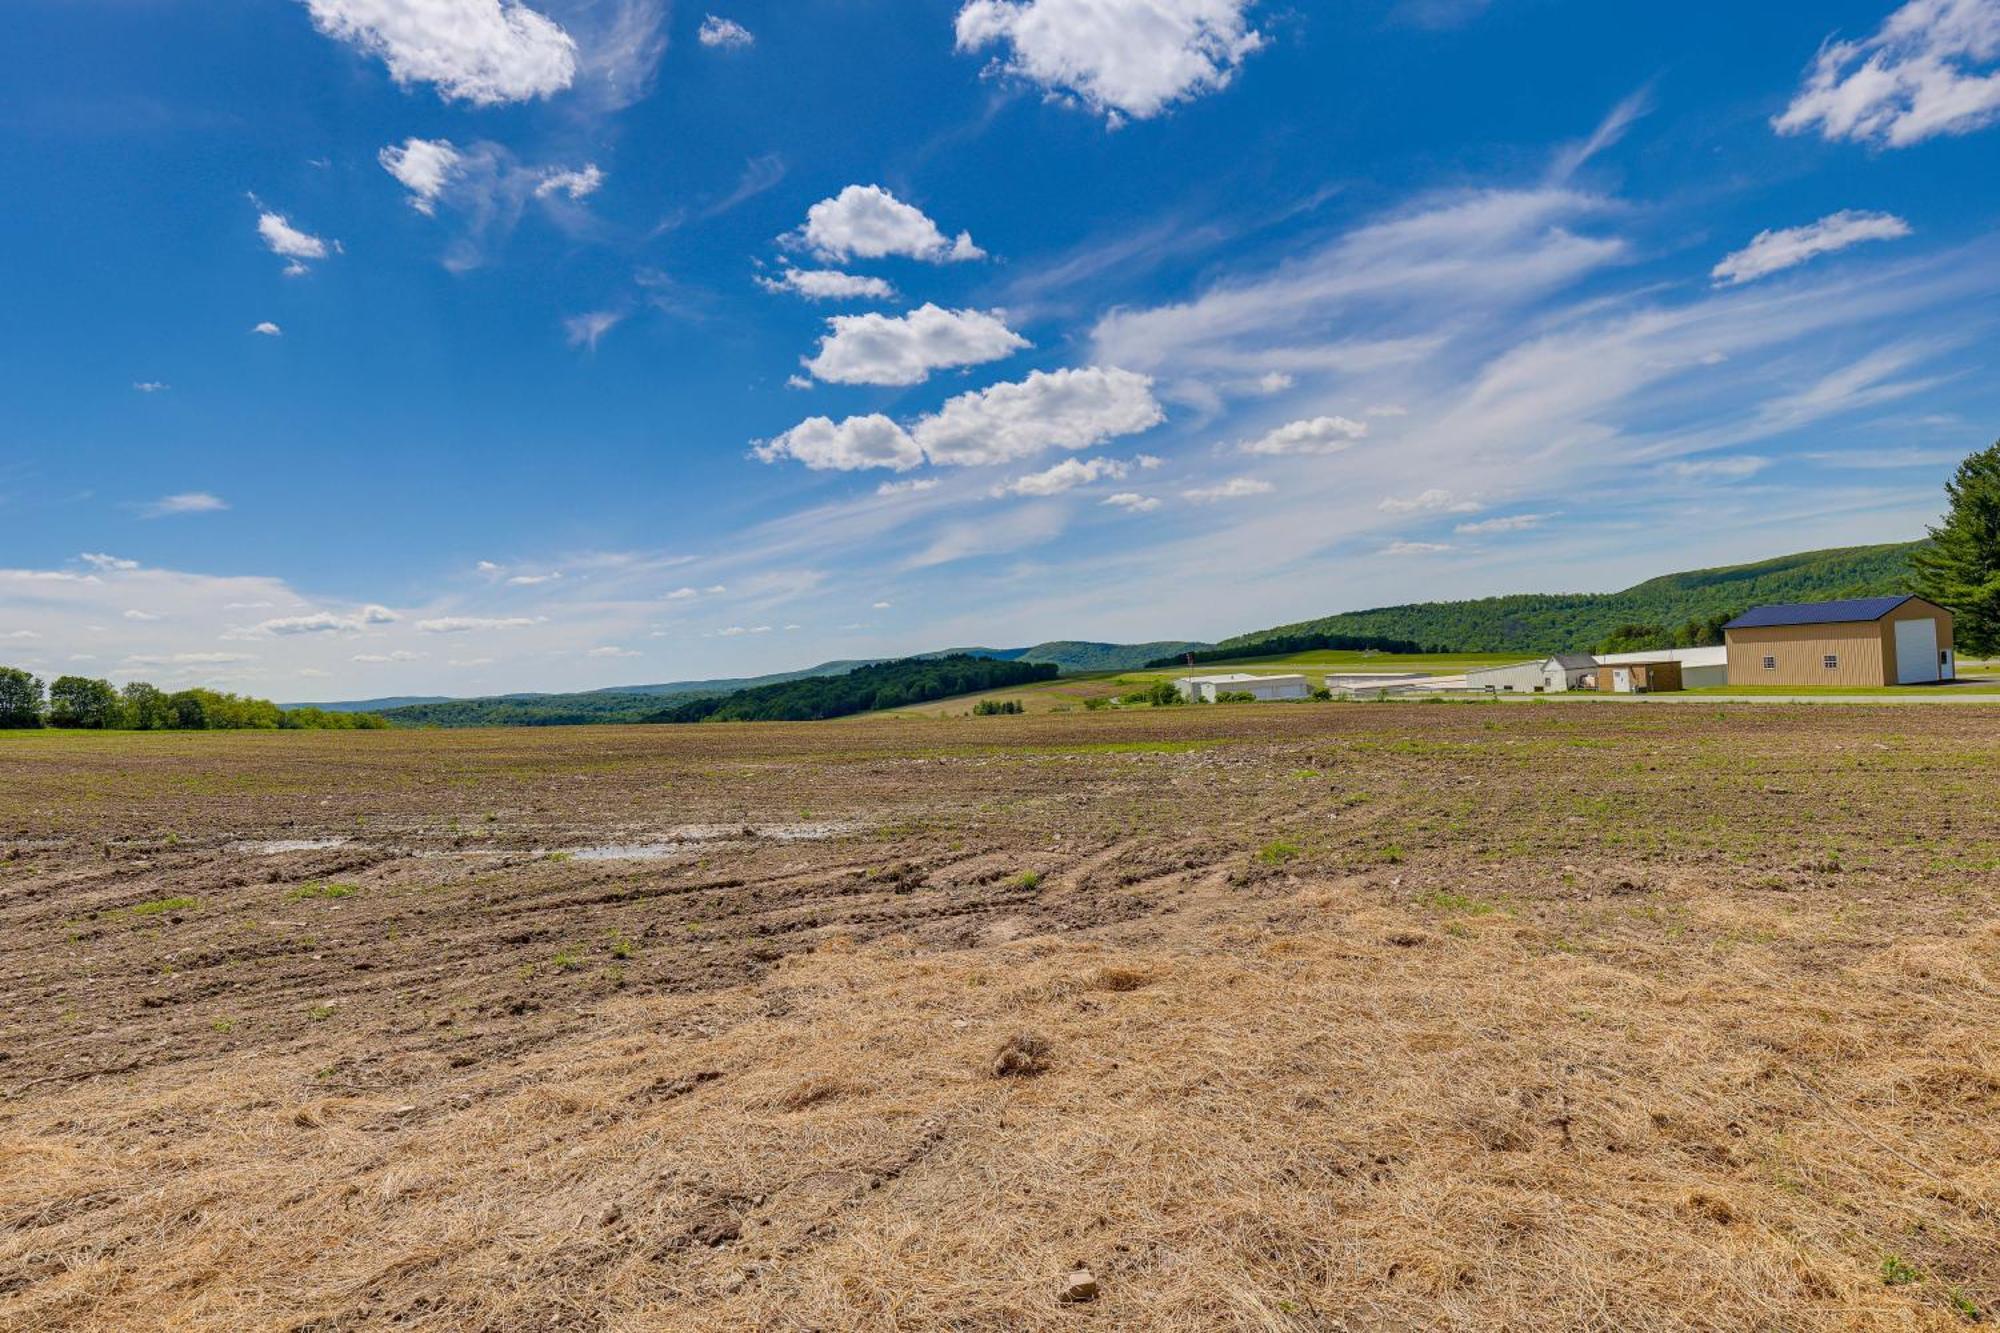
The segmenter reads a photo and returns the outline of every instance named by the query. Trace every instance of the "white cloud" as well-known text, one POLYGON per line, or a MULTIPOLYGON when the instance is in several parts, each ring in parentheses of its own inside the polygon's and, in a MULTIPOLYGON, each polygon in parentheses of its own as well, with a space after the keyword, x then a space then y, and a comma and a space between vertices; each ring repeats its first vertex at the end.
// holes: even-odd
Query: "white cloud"
POLYGON ((557 24, 541 13, 513 0, 305 0, 315 23, 324 34, 347 42, 383 60, 397 84, 432 83, 445 98, 489 105, 546 97, 571 86, 578 67, 576 42, 557 24))
POLYGON ((1711 276, 1719 287, 1748 282, 1803 263, 1822 254, 1832 253, 1864 242, 1898 239, 1912 234, 1909 224, 1902 219, 1887 213, 1843 210, 1805 226, 1759 232, 1744 249, 1731 253, 1713 268, 1711 276))
POLYGON ((938 263, 977 260, 985 255, 965 232, 950 241, 927 215, 882 187, 856 184, 844 188, 839 195, 814 204, 797 238, 802 244, 826 260, 871 259, 898 256, 938 263))
POLYGON ((491 657, 477 657, 462 659, 449 659, 446 665, 456 668, 474 668, 492 665, 496 660, 491 657))
POLYGON ((215 512, 229 509, 226 501, 210 493, 204 492, 187 492, 165 496, 141 507, 140 512, 143 517, 149 518, 215 512))
POLYGON ((590 649, 587 653, 587 657, 600 659, 619 658, 635 658, 641 655, 637 650, 631 650, 613 645, 607 645, 590 649))
POLYGON ((1257 455, 1321 455, 1341 452, 1368 434, 1367 423, 1338 416, 1323 416, 1289 423, 1273 430, 1256 440, 1243 442, 1239 447, 1241 452, 1257 455))
POLYGON ((1138 513, 1149 512, 1159 509, 1162 503, 1159 499, 1132 492, 1120 492, 1107 497, 1101 502, 1104 506, 1117 508, 1129 512, 1138 513))
POLYGON ((968 53, 1004 43, 1012 53, 993 67, 1059 94, 1071 94, 1115 122, 1122 116, 1148 119, 1175 103, 1226 87, 1244 59, 1265 44, 1263 36, 1249 28, 1245 14, 1253 0, 972 0, 959 11, 955 26, 957 48, 968 53))
POLYGON ((713 48, 737 48, 751 46, 755 40, 754 34, 735 21, 709 14, 704 19, 698 31, 698 39, 702 45, 713 48))
POLYGON ((543 622, 541 617, 503 617, 447 616, 416 621, 415 628, 420 632, 434 634, 447 634, 527 628, 543 622))
POLYGON ((83 553, 78 558, 94 569, 103 572, 125 572, 140 568, 139 561, 121 558, 102 553, 83 553))
POLYGON ((282 328, 273 321, 262 321, 255 325, 251 331, 256 334, 272 337, 282 336, 282 328))
POLYGON ((158 381, 139 381, 133 383, 133 389, 144 394, 153 394, 166 391, 172 387, 168 384, 158 381))
POLYGON ((999 384, 951 398, 937 413, 919 420, 912 433, 916 442, 935 463, 958 465, 979 465, 1028 458, 1052 448, 1082 450, 1114 437, 1144 432, 1166 418, 1151 391, 1152 381, 1146 376, 1114 368, 1091 367, 1050 372, 1035 371, 1021 382, 999 384))
POLYGON ((580 169, 568 169, 552 168, 545 170, 533 189, 536 198, 549 198, 558 193, 567 195, 571 200, 579 200, 595 193, 600 189, 606 177, 604 172, 594 164, 587 164, 580 169))
POLYGON ((365 664, 410 663, 424 659, 427 654, 406 650, 397 650, 386 653, 359 654, 352 657, 353 662, 365 664))
POLYGON ((526 574, 513 576, 506 580, 507 585, 518 587, 536 587, 559 581, 564 577, 560 571, 541 574, 526 574))
POLYGON ((1000 359, 1031 345, 995 315, 974 310, 947 310, 928 303, 898 318, 877 313, 835 316, 827 320, 830 332, 821 339, 817 356, 803 363, 816 378, 833 383, 907 386, 923 382, 933 370, 981 364, 1000 359))
POLYGON ((924 478, 901 481, 886 481, 877 485, 875 493, 880 496, 923 493, 934 489, 941 484, 936 478, 924 478))
POLYGON ((23 629, 0 634, 0 639, 19 641, 37 640, 42 637, 38 632, 23 629))
POLYGON ((885 610, 892 608, 892 603, 888 601, 877 601, 872 604, 872 609, 877 610, 885 610))
POLYGON ((1391 497, 1382 499, 1376 507, 1383 513, 1400 514, 1428 512, 1472 513, 1478 511, 1483 507, 1474 501, 1460 497, 1447 489, 1431 488, 1411 497, 1391 497))
POLYGON ((159 614, 136 609, 127 609, 122 614, 123 618, 129 621, 140 622, 154 622, 163 619, 159 614))
POLYGON ((1717 458, 1674 461, 1662 465, 1661 470, 1671 477, 1684 481, 1739 480, 1754 475, 1770 465, 1770 459, 1753 456, 1734 456, 1717 458))
POLYGON ((1295 376, 1281 372, 1269 372, 1257 378, 1256 385, 1257 391, 1264 394, 1275 394, 1291 389, 1295 384, 1295 376))
POLYGON ((1902 148, 1935 136, 1968 134, 2000 119, 2000 69, 1991 68, 2000 58, 2000 0, 1911 0, 1895 11, 1872 37, 1859 41, 1828 41, 1821 48, 1793 102, 1772 123, 1780 134, 1798 134, 1817 129, 1823 138, 1902 148))
POLYGON ((287 637, 336 633, 356 633, 368 627, 390 624, 399 620, 397 614, 385 607, 370 604, 353 613, 345 615, 330 612, 316 612, 295 616, 274 618, 259 623, 245 632, 233 631, 223 637, 235 638, 269 636, 287 637))
POLYGON ((1450 544, 1418 541, 1397 540, 1390 543, 1381 550, 1380 554, 1387 556, 1417 556, 1441 553, 1452 549, 1450 544))
POLYGON ((1523 531, 1537 527, 1547 519, 1550 515, 1529 513, 1457 524, 1453 532, 1464 535, 1487 535, 1523 531))
POLYGON ((409 191, 411 207, 427 215, 434 214, 437 202, 451 179, 459 170, 463 155, 447 140, 428 140, 410 137, 401 145, 387 146, 378 151, 378 160, 385 170, 409 191))
POLYGON ((566 340, 573 347, 584 347, 594 352, 600 340, 625 317, 622 311, 602 310, 566 318, 563 322, 566 340))
POLYGON ((1271 493, 1276 489, 1270 482, 1241 477, 1231 479, 1213 486, 1189 489, 1182 492, 1184 498, 1197 503, 1204 503, 1255 496, 1271 493))
POLYGON ((878 277, 850 274, 836 270, 802 270, 791 266, 776 278, 760 276, 756 281, 768 291, 794 293, 814 300, 893 299, 896 294, 894 287, 886 280, 878 277))
POLYGON ((1082 459, 1068 458, 1040 472, 1025 475, 993 489, 993 495, 1048 496, 1057 494, 1106 478, 1121 479, 1129 475, 1132 465, 1121 460, 1102 458, 1082 459))
POLYGON ((921 465, 924 455, 910 435, 892 419, 879 414, 848 418, 838 423, 822 416, 809 418, 782 434, 754 448, 754 456, 767 463, 790 457, 811 469, 845 471, 881 467, 903 472, 921 465))
POLYGON ((264 209, 259 216, 257 227, 259 235, 271 252, 292 262, 287 269, 287 273, 304 270, 304 261, 324 259, 330 251, 328 242, 293 226, 284 215, 264 209))

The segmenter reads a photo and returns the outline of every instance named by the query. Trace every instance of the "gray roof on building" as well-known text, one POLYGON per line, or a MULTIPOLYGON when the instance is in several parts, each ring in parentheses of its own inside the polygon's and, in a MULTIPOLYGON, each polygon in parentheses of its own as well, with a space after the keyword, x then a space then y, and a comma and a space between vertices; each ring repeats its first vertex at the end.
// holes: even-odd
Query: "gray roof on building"
POLYGON ((1724 629, 1743 629, 1877 621, 1913 599, 1910 595, 1901 595, 1804 603, 1770 605, 1753 609, 1725 625, 1724 629))
POLYGON ((1572 653, 1557 654, 1551 659, 1563 670, 1591 670, 1598 665, 1596 658, 1590 654, 1572 653))

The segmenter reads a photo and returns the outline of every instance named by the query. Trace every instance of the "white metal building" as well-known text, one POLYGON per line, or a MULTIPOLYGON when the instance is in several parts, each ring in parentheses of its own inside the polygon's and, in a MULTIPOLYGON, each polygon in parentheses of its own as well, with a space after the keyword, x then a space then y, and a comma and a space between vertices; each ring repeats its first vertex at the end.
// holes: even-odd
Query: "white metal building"
POLYGON ((1669 661, 1677 662, 1681 666, 1683 688, 1690 689, 1727 685, 1728 681, 1728 650, 1726 646, 1713 646, 1598 655, 1595 661, 1608 667, 1623 665, 1669 661))
POLYGON ((1465 674, 1465 687, 1470 689, 1525 693, 1555 693, 1586 687, 1586 678, 1594 675, 1598 659, 1585 654, 1561 654, 1541 660, 1472 670, 1465 674))
POLYGON ((1309 698, 1311 691, 1304 675, 1254 675, 1237 673, 1231 674, 1179 678, 1173 683, 1184 697, 1192 701, 1214 703, 1220 694, 1249 694, 1260 701, 1299 699, 1309 698))

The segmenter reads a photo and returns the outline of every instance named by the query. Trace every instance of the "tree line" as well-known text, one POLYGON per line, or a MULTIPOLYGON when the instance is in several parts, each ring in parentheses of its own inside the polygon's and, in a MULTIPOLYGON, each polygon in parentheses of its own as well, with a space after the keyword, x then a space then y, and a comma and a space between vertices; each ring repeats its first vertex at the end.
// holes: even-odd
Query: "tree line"
POLYGON ((1384 636, 1325 633, 1282 634, 1273 633, 1255 636, 1255 642, 1247 647, 1212 647, 1158 658, 1146 663, 1148 669, 1168 668, 1189 663, 1228 661, 1257 657, 1278 657, 1310 651, 1376 652, 1398 654, 1422 654, 1427 649, 1414 640, 1384 636))
POLYGON ((1026 663, 958 655, 939 658, 904 660, 865 666, 844 675, 811 678, 746 689, 730 695, 687 700, 654 714, 649 721, 672 723, 715 721, 800 721, 824 719, 921 703, 943 698, 1057 679, 1059 668, 1051 663, 1026 663))
POLYGON ((282 709, 270 701, 199 688, 168 693, 146 682, 132 682, 121 689, 104 680, 73 675, 60 676, 45 688, 41 679, 19 668, 0 667, 0 729, 153 730, 167 731, 304 729, 311 730, 385 729, 390 725, 379 716, 363 713, 337 713, 315 708, 282 709))

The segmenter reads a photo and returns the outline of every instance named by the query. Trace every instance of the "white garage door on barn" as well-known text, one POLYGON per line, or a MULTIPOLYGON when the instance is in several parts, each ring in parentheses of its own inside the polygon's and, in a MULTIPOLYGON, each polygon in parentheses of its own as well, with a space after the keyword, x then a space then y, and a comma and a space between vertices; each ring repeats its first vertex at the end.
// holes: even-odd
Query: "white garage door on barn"
POLYGON ((1937 621, 1931 618, 1894 621, 1897 674, 1897 682, 1901 684, 1932 683, 1941 679, 1937 621))

